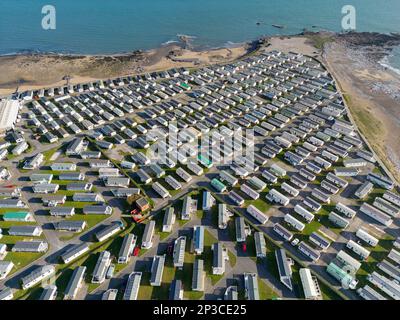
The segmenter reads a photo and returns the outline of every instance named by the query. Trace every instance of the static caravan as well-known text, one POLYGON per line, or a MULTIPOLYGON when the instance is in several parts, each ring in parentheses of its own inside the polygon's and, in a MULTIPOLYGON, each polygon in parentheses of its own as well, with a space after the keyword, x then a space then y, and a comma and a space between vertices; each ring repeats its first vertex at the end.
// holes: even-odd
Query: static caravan
POLYGON ((331 202, 330 196, 326 194, 326 193, 321 190, 317 188, 313 189, 312 193, 311 193, 314 198, 328 204, 331 202))
POLYGON ((346 188, 348 186, 348 182, 345 180, 341 178, 340 178, 331 172, 329 172, 326 177, 327 180, 334 183, 336 185, 341 188, 346 188))
POLYGON ((262 177, 268 181, 268 182, 273 184, 277 182, 278 180, 278 178, 269 171, 268 170, 264 170, 262 173, 262 177))
POLYGON ((326 150, 323 150, 321 154, 322 156, 323 157, 333 162, 337 162, 339 159, 340 158, 336 155, 326 150))
POLYGON ((290 200, 285 196, 281 193, 279 192, 275 189, 271 189, 268 194, 267 193, 266 199, 274 203, 276 203, 286 206, 289 204, 290 200))
POLYGON ((335 209, 339 212, 343 214, 347 217, 351 219, 356 215, 356 211, 343 204, 339 202, 339 203, 336 204, 335 209))
POLYGON ((300 165, 304 160, 304 158, 290 151, 286 151, 284 157, 286 161, 287 161, 294 166, 300 165))
POLYGON ((374 199, 373 206, 374 206, 393 217, 397 217, 398 216, 400 212, 400 208, 391 204, 390 202, 382 198, 378 197, 374 199))
POLYGON ((175 179, 175 178, 171 176, 167 176, 165 179, 165 181, 169 186, 173 188, 173 190, 180 190, 182 188, 182 184, 175 179))
POLYGON ((388 259, 389 258, 398 264, 400 264, 400 252, 396 251, 395 249, 391 249, 391 250, 388 255, 388 259))
POLYGON ((299 193, 299 191, 287 183, 285 181, 281 186, 282 190, 283 190, 289 194, 294 197, 297 197, 299 193))
POLYGON ((375 290, 369 286, 367 285, 364 286, 364 287, 357 289, 357 292, 363 299, 368 300, 380 300, 382 301, 387 300, 387 299, 375 290))
POLYGON ((229 211, 228 213, 227 207, 225 203, 222 203, 218 205, 218 228, 221 229, 226 229, 228 223, 229 215, 229 211))
POLYGON ((251 199, 256 200, 260 197, 259 193, 251 188, 246 184, 242 184, 244 185, 241 185, 240 190, 251 198, 251 199))
POLYGON ((230 191, 229 194, 229 198, 236 204, 234 205, 241 206, 244 204, 244 200, 240 195, 233 191, 230 191))
POLYGON ((176 171, 176 174, 182 179, 186 182, 190 182, 192 179, 191 175, 188 173, 183 169, 179 167, 176 171))
POLYGON ((306 141, 307 142, 304 142, 302 146, 311 152, 316 152, 318 149, 319 148, 314 145, 306 141))
POLYGON ((308 141, 312 144, 317 147, 322 147, 324 145, 324 141, 319 139, 314 136, 312 136, 308 138, 308 141))
POLYGON ((308 162, 306 165, 306 169, 314 173, 315 174, 320 174, 322 170, 322 168, 320 166, 316 165, 312 162, 308 162))
POLYGON ((143 169, 139 169, 136 173, 139 178, 139 179, 141 182, 142 183, 147 184, 151 183, 152 179, 150 175, 143 169))
POLYGON ((336 259, 346 266, 348 266, 356 272, 360 269, 361 265, 362 264, 344 251, 342 249, 341 252, 340 250, 336 256, 336 259))
POLYGON ((369 194, 372 192, 374 185, 370 182, 366 181, 361 185, 359 187, 355 192, 355 196, 360 199, 364 199, 369 194))
POLYGON ((211 185, 217 192, 222 193, 226 191, 227 189, 227 187, 219 180, 215 178, 213 180, 212 178, 211 185))
POLYGON ((311 181, 315 181, 316 177, 315 175, 306 169, 303 168, 299 170, 299 174, 306 179, 311 182, 311 181))
POLYGON ((198 176, 202 175, 204 171, 203 170, 201 167, 194 162, 190 162, 190 160, 187 165, 187 168, 196 175, 198 176))
POLYGON ((284 227, 278 223, 276 223, 273 228, 274 231, 283 238, 287 241, 291 241, 291 240, 293 237, 293 233, 288 230, 284 227))
POLYGON ((220 180, 223 182, 227 182, 230 186, 234 186, 237 185, 238 181, 239 180, 232 175, 226 171, 222 170, 224 171, 220 171, 220 180))
POLYGON ((323 180, 321 183, 321 187, 325 190, 334 195, 338 193, 340 190, 337 186, 332 183, 328 182, 327 180, 323 180))
POLYGON ((317 232, 313 232, 310 236, 309 239, 310 241, 319 247, 323 250, 324 250, 328 249, 331 243, 331 242, 317 232))
POLYGON ((362 229, 358 229, 356 233, 356 236, 365 242, 369 245, 374 247, 378 244, 379 240, 371 235, 369 233, 362 229))
POLYGON ((320 252, 314 249, 309 245, 303 241, 299 244, 298 248, 300 252, 301 252, 308 257, 314 262, 318 261, 320 257, 320 252))
POLYGON ((394 193, 390 191, 386 191, 383 196, 383 198, 392 203, 398 206, 400 206, 400 195, 394 193))
POLYGON ((301 189, 302 190, 306 188, 308 184, 307 182, 302 179, 299 175, 294 175, 290 178, 290 182, 301 189))
POLYGON ((295 218, 291 215, 290 214, 286 214, 283 220, 295 229, 301 232, 302 231, 304 230, 305 226, 304 224, 295 218))
POLYGON ((380 210, 372 206, 367 203, 363 203, 361 207, 360 208, 360 212, 361 212, 365 214, 384 225, 388 227, 392 224, 393 221, 390 216, 386 214, 380 210))
POLYGON ((284 133, 283 131, 282 138, 283 138, 293 143, 298 143, 300 140, 301 139, 297 136, 293 134, 286 131, 284 133))
POLYGON ((310 197, 306 197, 303 202, 303 204, 315 212, 317 212, 322 208, 321 204, 320 204, 316 201, 310 197))
POLYGON ((357 156, 368 161, 375 164, 376 160, 374 156, 371 152, 364 150, 360 150, 358 151, 357 152, 357 156))
POLYGON ((319 156, 316 156, 314 160, 314 161, 325 169, 325 170, 330 168, 333 165, 328 161, 319 156))
POLYGON ((350 221, 344 218, 332 211, 332 212, 329 213, 328 219, 333 223, 339 227, 344 229, 347 228, 350 223, 350 221))
POLYGON ((295 208, 294 206, 294 211, 301 216, 309 223, 313 220, 315 216, 310 212, 299 204, 296 204, 295 208))
POLYGON ((171 196, 169 192, 158 182, 156 182, 152 184, 152 189, 160 196, 165 199, 166 198, 171 196))
POLYGON ((395 300, 400 300, 400 286, 398 282, 385 277, 375 271, 372 274, 368 275, 367 279, 378 288, 380 289, 388 295, 395 300))
POLYGON ((293 144, 289 141, 285 139, 280 136, 276 136, 274 139, 275 142, 279 145, 285 148, 290 148, 292 145, 293 144))
POLYGON ((267 184, 257 177, 253 176, 255 177, 250 178, 248 181, 252 187, 254 187, 259 193, 267 187, 267 184))
POLYGON ((344 167, 363 167, 367 166, 367 161, 361 158, 357 158, 359 159, 344 159, 343 162, 344 167))
POLYGON ((345 246, 354 252, 358 255, 364 260, 366 260, 370 254, 370 251, 369 251, 358 244, 352 240, 349 240, 345 246))
POLYGON ((260 210, 254 206, 253 205, 249 205, 247 208, 247 213, 259 222, 259 223, 264 224, 268 221, 268 216, 266 215, 260 210))
POLYGON ((273 165, 272 163, 270 170, 276 174, 277 175, 281 177, 287 176, 286 175, 287 173, 285 169, 282 168, 278 165, 274 163, 273 165))

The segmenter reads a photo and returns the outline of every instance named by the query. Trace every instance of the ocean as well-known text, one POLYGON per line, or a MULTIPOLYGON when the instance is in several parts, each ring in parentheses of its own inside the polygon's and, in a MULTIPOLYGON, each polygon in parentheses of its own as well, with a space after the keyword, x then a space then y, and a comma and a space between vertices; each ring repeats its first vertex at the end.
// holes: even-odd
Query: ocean
MULTIPOLYGON (((144 0, 120 0, 116 1, 104 0, 1 0, 0 39, 0 55, 30 52, 50 52, 80 54, 109 54, 127 52, 140 49, 145 50, 158 47, 165 43, 178 40, 178 35, 193 35, 193 44, 197 49, 219 47, 252 40, 264 35, 288 35, 300 33, 303 29, 341 31, 342 6, 352 4, 356 10, 356 31, 400 32, 400 0, 331 0, 327 1, 319 0, 144 0), (56 30, 43 30, 41 26, 42 16, 42 6, 52 4, 56 10, 56 30), (272 24, 285 26, 281 30, 272 24)), ((400 67, 400 57, 392 59, 400 67)))

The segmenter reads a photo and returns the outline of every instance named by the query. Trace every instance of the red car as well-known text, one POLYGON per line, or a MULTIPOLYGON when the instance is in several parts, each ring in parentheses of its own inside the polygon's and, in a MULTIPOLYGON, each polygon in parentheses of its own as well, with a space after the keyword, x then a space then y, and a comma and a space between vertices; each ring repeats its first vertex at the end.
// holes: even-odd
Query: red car
POLYGON ((246 252, 247 250, 247 246, 245 242, 244 244, 243 242, 242 247, 243 252, 246 252))
POLYGON ((133 252, 133 256, 138 256, 140 252, 140 247, 138 246, 136 246, 133 252))

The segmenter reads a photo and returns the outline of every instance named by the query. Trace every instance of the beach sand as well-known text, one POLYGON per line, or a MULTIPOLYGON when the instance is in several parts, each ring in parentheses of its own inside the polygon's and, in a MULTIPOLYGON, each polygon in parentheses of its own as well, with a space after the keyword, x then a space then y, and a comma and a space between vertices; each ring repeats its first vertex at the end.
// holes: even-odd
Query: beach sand
POLYGON ((390 70, 386 70, 379 65, 378 61, 372 61, 365 56, 361 51, 350 48, 345 44, 339 41, 335 41, 326 45, 324 49, 323 61, 338 81, 349 107, 353 117, 362 133, 367 139, 376 153, 395 177, 398 182, 400 179, 400 100, 395 97, 396 92, 400 87, 400 77, 390 70))
POLYGON ((28 90, 66 85, 64 78, 67 74, 70 78, 70 83, 74 84, 115 77, 157 71, 177 67, 197 67, 215 63, 225 63, 239 58, 248 52, 249 44, 243 44, 233 48, 226 48, 204 51, 193 51, 178 45, 170 45, 144 52, 136 52, 128 54, 101 56, 46 55, 42 54, 7 56, 0 57, 0 95, 7 95, 13 93, 18 86, 20 92, 28 90))
POLYGON ((276 50, 284 52, 291 52, 289 51, 301 53, 310 56, 318 56, 322 52, 316 48, 315 48, 313 44, 308 37, 301 36, 293 37, 273 37, 269 39, 269 43, 268 50, 276 50))

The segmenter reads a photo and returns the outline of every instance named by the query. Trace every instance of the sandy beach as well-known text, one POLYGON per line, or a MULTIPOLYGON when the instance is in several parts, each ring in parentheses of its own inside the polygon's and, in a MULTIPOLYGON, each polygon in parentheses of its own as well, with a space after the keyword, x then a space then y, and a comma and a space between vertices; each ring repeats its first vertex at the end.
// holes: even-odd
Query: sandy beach
POLYGON ((194 51, 182 45, 171 44, 153 50, 117 55, 95 56, 62 55, 52 54, 40 54, 5 56, 0 57, 0 95, 7 95, 13 93, 18 88, 20 92, 28 90, 65 85, 64 76, 69 75, 71 85, 100 79, 108 79, 114 77, 157 71, 177 67, 197 67, 215 63, 225 63, 237 59, 247 53, 252 45, 245 43, 231 48, 222 48, 204 51, 194 51))
POLYGON ((325 44, 322 60, 338 81, 352 114, 361 132, 367 139, 380 158, 396 179, 400 182, 400 145, 399 141, 400 131, 400 78, 398 74, 381 66, 379 62, 382 56, 381 48, 368 45, 355 46, 346 40, 339 40, 325 44))

